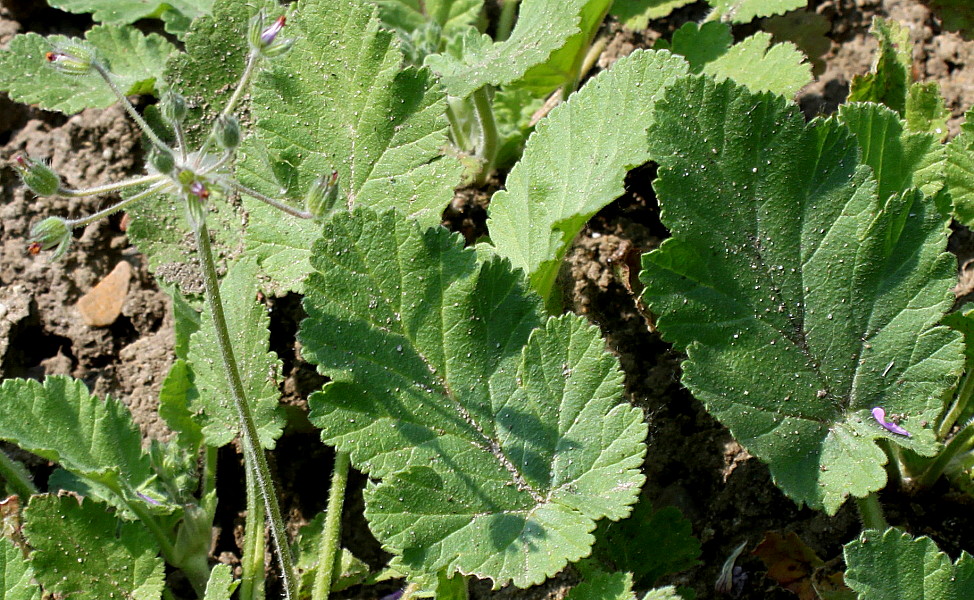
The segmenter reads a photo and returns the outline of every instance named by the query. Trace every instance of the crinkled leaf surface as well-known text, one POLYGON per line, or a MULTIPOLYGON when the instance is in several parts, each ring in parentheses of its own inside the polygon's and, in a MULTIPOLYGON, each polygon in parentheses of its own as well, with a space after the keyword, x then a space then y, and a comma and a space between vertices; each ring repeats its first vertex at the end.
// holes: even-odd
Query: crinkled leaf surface
POLYGON ((714 8, 721 19, 736 23, 748 23, 756 18, 782 14, 797 9, 805 7, 809 0, 707 0, 714 8))
POLYGON ((768 91, 792 98, 798 91, 812 80, 811 65, 805 62, 805 57, 794 44, 787 42, 771 45, 771 35, 765 32, 759 32, 730 47, 727 52, 705 65, 702 72, 712 76, 719 80, 729 78, 755 92, 768 91))
MULTIPOLYGON (((82 381, 59 376, 46 378, 43 384, 33 380, 8 379, 0 384, 0 438, 44 458, 55 462, 75 475, 89 479, 94 485, 101 484, 114 487, 123 482, 135 490, 149 491, 153 486, 155 476, 148 456, 141 447, 141 436, 126 407, 114 399, 103 400, 90 394, 82 381)), ((99 496, 119 506, 120 499, 99 486, 99 496)), ((152 490, 155 497, 166 497, 161 490, 152 490)))
MULTIPOLYGON (((269 350, 269 317, 263 304, 257 301, 257 266, 252 260, 242 260, 234 263, 221 284, 220 291, 232 346, 246 395, 252 412, 261 446, 265 448, 274 448, 275 440, 281 435, 284 422, 283 412, 278 403, 280 395, 277 385, 281 364, 275 353, 269 350)), ((203 316, 200 330, 192 336, 189 356, 199 394, 192 406, 202 413, 202 433, 207 444, 213 446, 222 446, 233 440, 240 433, 240 424, 223 365, 212 319, 208 310, 203 316)))
POLYGON ((875 17, 870 32, 877 38, 879 45, 876 57, 869 73, 853 78, 847 102, 861 102, 870 101, 884 104, 900 114, 904 114, 908 89, 911 78, 912 52, 908 29, 897 22, 875 17))
POLYGON ((34 581, 35 573, 30 563, 24 556, 21 550, 8 537, 2 537, 0 541, 0 579, 0 597, 4 600, 41 600, 42 592, 38 584, 34 581))
POLYGON ((845 583, 858 593, 859 600, 898 600, 908 598, 927 598, 939 600, 960 600, 974 597, 974 558, 966 552, 962 552, 958 560, 952 564, 949 556, 939 551, 935 543, 928 537, 914 539, 908 534, 896 528, 891 528, 883 532, 876 530, 865 530, 859 539, 845 546, 844 551, 845 560, 848 567, 845 576, 845 583))
POLYGON ((746 448, 768 464, 775 483, 793 500, 834 513, 849 494, 861 496, 884 487, 886 455, 875 442, 881 438, 928 456, 937 450, 930 425, 943 409, 942 397, 955 383, 962 366, 960 335, 936 324, 951 306, 955 260, 945 252, 947 224, 932 200, 915 191, 880 200, 870 168, 858 165, 856 140, 833 120, 806 126, 796 106, 767 95, 756 96, 735 85, 693 78, 676 83, 657 106, 656 119, 650 129, 650 145, 661 166, 655 186, 672 238, 643 258, 645 293, 665 338, 687 351, 683 382, 746 448), (885 431, 869 414, 878 405, 899 416, 911 439, 885 431))
POLYGON ((870 166, 878 185, 877 192, 881 201, 917 186, 925 195, 933 197, 944 186, 946 153, 944 147, 933 133, 914 133, 906 130, 906 123, 892 110, 881 104, 869 103, 846 103, 839 107, 838 118, 854 135, 862 151, 860 161, 870 166))
POLYGON ((947 122, 951 115, 951 111, 947 108, 938 83, 934 81, 923 83, 916 82, 910 86, 906 100, 905 118, 909 130, 916 132, 933 133, 939 141, 946 139, 948 131, 947 122))
POLYGON ((67 496, 40 495, 32 497, 24 513, 24 533, 33 550, 31 560, 36 575, 47 591, 82 600, 102 600, 109 598, 140 600, 159 600, 163 586, 163 561, 158 556, 158 548, 152 535, 141 523, 120 521, 103 506, 88 499, 67 496))
POLYGON ((326 222, 312 256, 313 271, 305 287, 308 318, 301 325, 303 352, 332 382, 310 399, 312 422, 321 428, 324 442, 350 452, 355 466, 381 481, 366 491, 366 516, 376 537, 410 569, 430 574, 442 568, 523 587, 538 583, 589 552, 596 519, 625 517, 644 479, 640 472, 646 429, 640 410, 621 402, 622 374, 595 328, 575 315, 543 321, 539 300, 525 290, 523 276, 494 255, 480 261, 475 250, 462 248, 461 238, 439 227, 423 231, 397 213, 358 210, 351 215, 341 212, 326 222))
MULTIPOLYGON (((68 114, 74 114, 86 108, 104 108, 116 103, 117 99, 103 79, 95 72, 80 76, 65 75, 52 68, 44 56, 56 46, 80 41, 63 35, 43 37, 32 32, 13 37, 7 50, 0 51, 0 91, 6 91, 13 100, 68 114)), ((156 81, 161 78, 166 59, 176 48, 164 38, 156 34, 145 35, 133 27, 98 25, 87 32, 86 41, 109 66, 115 76, 118 87, 128 95, 154 93, 156 81)))
POLYGON ((449 36, 454 30, 474 24, 483 6, 483 0, 374 0, 379 7, 379 15, 384 25, 390 28, 411 32, 430 22, 434 22, 440 26, 444 35, 449 36))
MULTIPOLYGON (((380 29, 374 7, 359 0, 307 0, 299 4, 297 15, 288 22, 289 35, 298 36, 294 47, 258 81, 252 94, 256 134, 246 141, 240 153, 239 173, 247 184, 276 197, 283 193, 301 199, 316 179, 337 169, 343 202, 383 208, 396 206, 426 225, 438 224, 443 209, 449 202, 462 171, 458 161, 441 155, 446 139, 445 98, 428 69, 401 69, 402 56, 391 33, 380 29)), ((261 203, 247 199, 250 220, 247 235, 248 250, 257 257, 272 280, 274 291, 300 290, 300 284, 308 270, 308 253, 319 225, 291 217, 261 203)))
POLYGON ((688 70, 685 61, 666 52, 638 51, 616 62, 611 69, 594 78, 541 121, 527 143, 523 158, 508 175, 506 190, 495 193, 491 201, 488 225, 492 241, 498 253, 529 274, 532 287, 544 297, 550 296, 563 257, 573 239, 591 216, 624 192, 623 183, 627 170, 651 160, 642 133, 654 118, 654 104, 663 89, 688 70))
POLYGON ((464 43, 462 57, 456 57, 451 54, 430 55, 427 59, 427 64, 441 76, 441 81, 450 95, 463 98, 486 85, 501 86, 517 81, 532 67, 546 62, 552 53, 563 46, 571 36, 578 32, 582 8, 591 0, 564 0, 556 3, 546 0, 523 0, 520 5, 517 23, 508 39, 494 44, 490 37, 471 31, 464 43))
POLYGON ((961 133, 954 138, 947 146, 947 162, 946 171, 947 183, 953 203, 954 217, 961 223, 970 227, 974 224, 974 110, 969 110, 965 115, 964 121, 961 125, 961 133))
POLYGON ((92 19, 98 22, 117 24, 129 24, 144 18, 155 17, 161 17, 169 12, 176 12, 188 19, 193 19, 210 13, 214 0, 49 0, 48 3, 53 7, 73 13, 92 13, 92 19))

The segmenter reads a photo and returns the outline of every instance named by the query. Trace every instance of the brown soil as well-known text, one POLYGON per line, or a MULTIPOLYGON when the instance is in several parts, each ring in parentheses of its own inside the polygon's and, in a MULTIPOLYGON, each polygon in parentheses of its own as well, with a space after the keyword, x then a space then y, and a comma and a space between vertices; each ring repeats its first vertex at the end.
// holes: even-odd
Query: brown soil
MULTIPOLYGON (((765 577, 763 563, 749 554, 768 530, 793 531, 825 560, 840 556, 842 545, 855 537, 860 528, 853 506, 847 505, 834 517, 797 507, 773 486, 765 466, 747 454, 680 384, 680 356, 650 331, 629 290, 632 278, 626 260, 656 246, 665 236, 650 183, 656 171, 649 165, 629 174, 626 195, 596 216, 575 242, 562 277, 568 307, 598 323, 625 370, 628 398, 645 410, 651 429, 644 496, 656 506, 675 505, 689 518, 703 547, 700 566, 664 581, 693 588, 699 598, 714 598, 713 585, 727 556, 743 541, 749 546, 738 562, 748 577, 742 599, 793 598, 765 577)), ((155 413, 155 396, 171 362, 173 338, 167 296, 159 291, 139 254, 130 246, 120 217, 88 227, 62 262, 26 253, 29 225, 47 215, 75 217, 100 209, 106 200, 39 199, 23 188, 9 165, 0 170, 0 378, 67 374, 83 379, 96 394, 117 396, 130 406, 147 437, 164 438, 168 432, 155 413), (131 263, 133 276, 119 317, 108 327, 88 327, 74 304, 121 261, 131 263)), ((831 46, 819 78, 800 95, 801 106, 809 117, 830 112, 844 99, 852 76, 869 70, 876 44, 868 32, 872 16, 892 17, 912 30, 916 79, 938 82, 953 114, 949 131, 956 134, 960 115, 974 103, 974 44, 941 29, 937 18, 918 0, 816 0, 810 9, 829 19, 831 46)), ((91 186, 138 173, 142 163, 138 134, 119 108, 86 111, 70 118, 13 103, 0 93, 0 160, 5 162, 18 152, 48 158, 70 186, 91 186)), ((931 537, 955 558, 961 549, 974 551, 970 498, 952 492, 944 485, 918 498, 891 491, 882 496, 891 523, 931 537)), ((292 426, 274 453, 274 464, 284 488, 285 509, 295 523, 322 511, 331 458, 310 427, 292 426)), ((302 312, 298 297, 271 299, 272 343, 285 362, 284 397, 296 415, 305 409, 304 398, 322 382, 298 357, 292 339, 302 312)), ((17 32, 80 34, 91 22, 29 2, 0 3, 0 47, 17 32)), ((237 550, 232 537, 242 509, 239 461, 231 449, 223 453, 217 555, 228 561, 237 550)), ((704 13, 700 3, 681 10, 651 31, 629 32, 616 27, 608 59, 626 54, 704 13)), ((482 234, 487 194, 467 190, 446 210, 445 221, 472 241, 482 234)), ((351 493, 344 542, 374 565, 384 560, 361 519, 361 493, 351 493)), ((539 589, 490 592, 488 586, 475 586, 474 597, 559 598, 575 576, 570 569, 539 589)), ((950 246, 962 262, 958 297, 969 295, 974 285, 969 263, 974 254, 974 236, 959 227, 950 246)), ((351 589, 345 597, 372 598, 392 590, 351 589)))

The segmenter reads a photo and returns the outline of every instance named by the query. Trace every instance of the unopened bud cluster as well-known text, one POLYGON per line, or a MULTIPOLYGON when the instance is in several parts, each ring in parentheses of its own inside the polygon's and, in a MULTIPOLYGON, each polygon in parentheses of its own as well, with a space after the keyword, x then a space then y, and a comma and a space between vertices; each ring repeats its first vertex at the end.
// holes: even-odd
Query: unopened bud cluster
POLYGON ((61 47, 56 47, 45 55, 46 59, 51 66, 63 74, 80 76, 90 72, 95 58, 94 51, 88 46, 76 43, 61 47))
POLYGON ((39 246, 39 250, 55 250, 51 260, 57 260, 66 253, 72 240, 71 229, 67 221, 59 217, 48 217, 33 226, 30 235, 30 242, 39 246))
POLYGON ((55 171, 44 163, 19 155, 14 158, 14 165, 25 185, 33 192, 39 196, 50 196, 56 194, 60 188, 61 184, 60 178, 55 171))

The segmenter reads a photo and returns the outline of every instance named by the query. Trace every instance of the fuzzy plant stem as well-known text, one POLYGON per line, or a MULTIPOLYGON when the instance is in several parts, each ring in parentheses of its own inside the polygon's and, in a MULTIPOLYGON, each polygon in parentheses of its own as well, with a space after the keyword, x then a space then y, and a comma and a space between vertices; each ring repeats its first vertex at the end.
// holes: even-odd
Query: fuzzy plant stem
POLYGON ((856 503, 860 513, 861 520, 865 529, 873 529, 884 530, 889 527, 885 519, 877 494, 873 492, 862 498, 856 498, 856 503))
POLYGON ((481 133, 481 138, 478 153, 481 160, 481 171, 474 185, 481 186, 485 184, 492 171, 498 150, 498 141, 499 135, 493 113, 491 100, 486 86, 474 91, 471 97, 473 101, 481 133))
POLYGON ((974 418, 965 424, 945 445, 936 457, 918 478, 917 483, 920 488, 930 488, 944 472, 952 460, 961 453, 970 451, 974 443, 974 418))
POLYGON ((168 184, 164 180, 159 182, 145 190, 129 198, 83 218, 66 220, 67 225, 71 228, 76 228, 86 226, 123 209, 159 191, 168 184))
POLYGON ((240 184, 231 178, 224 178, 220 177, 218 181, 228 187, 242 194, 250 196, 284 212, 293 216, 304 219, 312 219, 315 217, 310 212, 298 210, 293 207, 240 184))
POLYGON ((264 596, 264 557, 265 553, 264 536, 264 511, 257 488, 256 479, 253 474, 253 469, 250 463, 246 463, 246 499, 247 515, 243 545, 242 574, 238 600, 262 600, 264 596))
MULTIPOLYGON (((235 109, 255 72, 261 58, 260 54, 252 50, 248 55, 246 64, 243 73, 226 105, 217 120, 230 116, 235 109)), ((198 153, 199 161, 206 153, 212 144, 216 139, 216 128, 214 127, 203 143, 202 147, 198 153)), ((198 162, 197 168, 201 165, 198 162)))
POLYGON ((114 82, 111 73, 101 64, 97 61, 92 61, 92 66, 104 80, 117 98, 122 106, 133 119, 139 127, 151 141, 156 146, 171 152, 171 148, 160 138, 156 134, 114 82))
POLYGON ((336 451, 333 474, 329 493, 324 526, 320 543, 318 557, 318 567, 312 592, 312 600, 327 600, 335 577, 335 568, 339 564, 341 529, 341 519, 350 465, 350 456, 348 452, 336 451))
POLYGON ((286 600, 297 600, 297 591, 291 554, 275 489, 266 457, 259 443, 257 431, 245 393, 231 343, 219 289, 219 284, 209 239, 209 232, 204 222, 200 222, 193 228, 202 270, 206 299, 213 321, 218 344, 241 429, 241 440, 246 461, 252 466, 259 492, 263 499, 271 533, 277 553, 286 600))
POLYGON ((471 150, 470 142, 460 123, 459 118, 456 113, 456 109, 452 105, 452 103, 447 102, 446 115, 450 126, 450 130, 455 146, 462 151, 467 152, 471 150))
POLYGON ((497 25, 495 41, 500 42, 508 39, 513 29, 517 13, 517 8, 520 0, 504 0, 501 9, 501 13, 497 25))
POLYGON ((162 175, 156 174, 154 175, 147 175, 129 179, 114 183, 82 189, 74 189, 62 187, 59 188, 57 194, 66 197, 72 197, 76 198, 93 196, 116 192, 132 187, 147 184, 159 182, 166 178, 162 175))
POLYGON ((21 464, 7 456, 6 452, 0 451, 0 476, 6 484, 8 493, 14 493, 21 497, 24 501, 31 496, 40 493, 30 478, 28 474, 21 464))
POLYGON ((967 408, 974 393, 974 374, 969 368, 964 375, 960 384, 953 403, 941 422, 937 432, 938 439, 944 440, 950 432, 957 420, 967 408))

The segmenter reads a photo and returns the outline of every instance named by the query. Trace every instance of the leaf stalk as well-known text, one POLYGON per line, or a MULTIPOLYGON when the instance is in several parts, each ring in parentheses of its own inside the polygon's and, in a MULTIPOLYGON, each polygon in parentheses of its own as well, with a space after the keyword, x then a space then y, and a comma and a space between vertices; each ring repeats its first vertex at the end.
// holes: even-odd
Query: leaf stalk
POLYGON ((486 85, 473 93, 471 97, 473 101, 481 135, 478 151, 478 157, 481 161, 481 170, 474 185, 483 186, 492 172, 498 150, 498 144, 499 136, 496 122, 493 113, 491 100, 486 85))
POLYGON ((138 112, 130 101, 115 83, 110 72, 98 60, 93 60, 91 64, 96 71, 103 79, 117 98, 124 109, 156 147, 167 150, 171 152, 171 148, 155 133, 149 125, 138 112))
POLYGON ((922 488, 931 487, 947 469, 953 459, 964 452, 970 451, 974 443, 974 419, 971 419, 946 443, 944 447, 924 471, 917 479, 917 484, 922 488))
POLYGON ((861 520, 865 529, 873 529, 886 530, 889 526, 884 516, 882 508, 879 502, 877 493, 873 492, 862 498, 856 498, 855 500, 860 513, 861 520))
POLYGON ((318 561, 318 567, 312 592, 312 600, 328 600, 340 557, 341 519, 350 465, 350 453, 345 451, 336 451, 334 462, 333 473, 326 511, 325 521, 319 548, 318 561))

